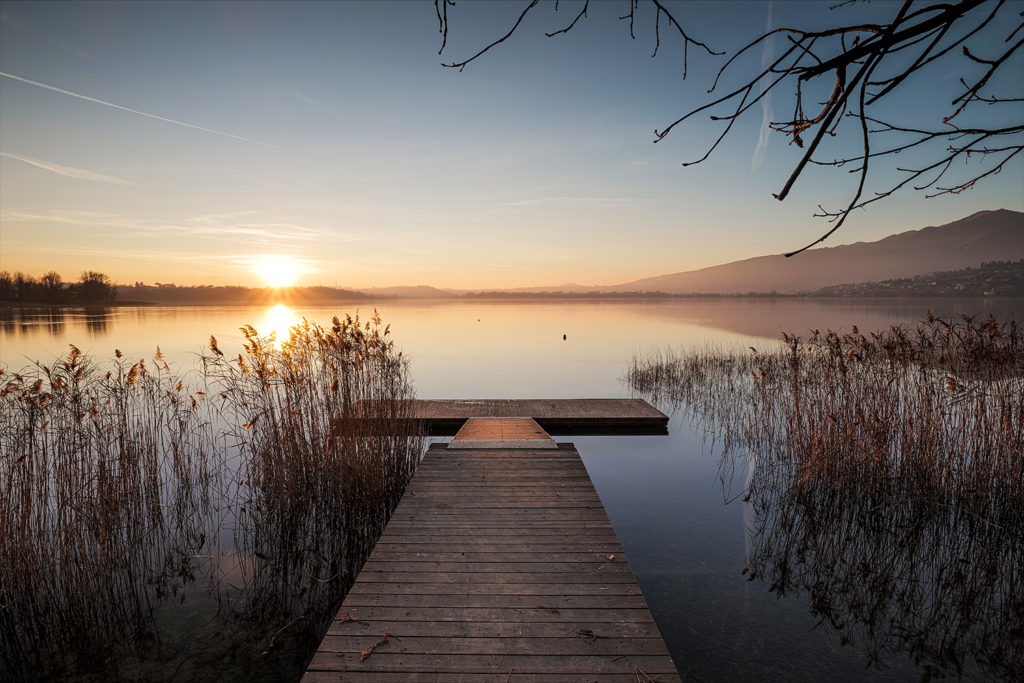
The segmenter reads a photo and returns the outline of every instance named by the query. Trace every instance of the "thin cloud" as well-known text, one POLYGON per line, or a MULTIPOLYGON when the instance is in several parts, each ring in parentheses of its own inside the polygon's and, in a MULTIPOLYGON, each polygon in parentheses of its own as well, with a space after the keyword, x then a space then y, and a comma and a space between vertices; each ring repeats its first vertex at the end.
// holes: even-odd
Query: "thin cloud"
POLYGON ((218 256, 206 259, 228 264, 232 267, 252 271, 258 271, 265 270, 268 263, 268 258, 281 257, 285 258, 289 261, 301 265, 306 274, 320 272, 322 266, 328 262, 320 259, 306 257, 291 253, 274 254, 260 253, 258 254, 235 254, 218 256))
POLYGON ((291 95, 295 98, 312 107, 318 108, 333 114, 339 113, 334 109, 328 106, 319 100, 305 93, 294 88, 289 89, 291 95))
MULTIPOLYGON (((115 254, 109 247, 99 246, 93 247, 75 244, 18 244, 18 250, 25 253, 40 253, 48 255, 68 253, 77 256, 90 256, 115 257, 122 260, 131 261, 148 260, 163 263, 170 261, 187 263, 193 265, 199 263, 213 266, 250 267, 260 262, 267 255, 263 254, 198 254, 193 251, 176 250, 163 248, 157 249, 141 249, 135 248, 118 250, 115 254)), ((289 258, 306 265, 313 271, 318 266, 326 264, 325 260, 288 254, 289 258)))
MULTIPOLYGON (((760 82, 760 91, 763 96, 761 100, 762 120, 756 147, 751 160, 751 171, 755 171, 760 168, 764 161, 769 137, 771 132, 770 125, 774 116, 771 93, 764 94, 770 77, 766 76, 760 82)), ((774 59, 773 37, 768 37, 763 44, 761 64, 763 69, 768 68, 774 59)), ((768 2, 765 30, 766 33, 771 30, 772 20, 772 3, 768 2)))
POLYGON ((268 224, 246 224, 221 226, 185 227, 180 229, 194 235, 215 237, 224 236, 232 236, 250 238, 268 241, 310 241, 322 239, 326 232, 315 228, 311 228, 285 223, 270 223, 268 224))
POLYGON ((78 179, 132 186, 137 186, 136 184, 126 180, 84 169, 77 168, 20 156, 0 151, 0 157, 11 159, 63 176, 78 179))
POLYGON ((99 212, 68 210, 52 210, 46 213, 31 213, 20 211, 7 211, 0 213, 0 221, 9 221, 13 220, 63 224, 87 227, 101 226, 134 229, 140 226, 139 221, 106 213, 99 212))
POLYGON ((555 196, 557 197, 534 198, 524 199, 500 204, 501 206, 512 207, 519 207, 538 206, 554 204, 585 205, 606 206, 625 205, 635 203, 636 200, 628 198, 595 197, 575 196, 555 196))
POLYGON ((0 76, 8 78, 31 85, 62 94, 139 115, 180 126, 227 137, 264 146, 269 146, 264 143, 245 137, 172 119, 137 110, 49 85, 0 71, 0 76))
POLYGON ((187 225, 181 226, 180 230, 195 235, 214 237, 234 236, 269 241, 313 241, 333 237, 343 239, 347 237, 322 227, 297 222, 297 217, 286 217, 272 216, 270 220, 258 221, 253 219, 258 215, 254 210, 205 214, 190 218, 187 225))
POLYGON ((257 212, 251 211, 226 212, 218 214, 205 214, 168 222, 160 222, 100 212, 65 210, 53 210, 43 213, 16 211, 0 211, 0 220, 74 225, 95 229, 110 228, 138 235, 154 235, 173 234, 203 239, 224 241, 241 238, 261 243, 332 241, 355 241, 354 237, 334 231, 324 227, 301 224, 289 218, 262 222, 240 220, 257 212))

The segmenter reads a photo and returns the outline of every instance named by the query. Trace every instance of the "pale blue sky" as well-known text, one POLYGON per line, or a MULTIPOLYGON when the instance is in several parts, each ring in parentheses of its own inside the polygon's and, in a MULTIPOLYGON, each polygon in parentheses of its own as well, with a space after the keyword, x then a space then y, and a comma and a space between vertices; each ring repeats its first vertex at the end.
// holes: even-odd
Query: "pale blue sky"
MULTIPOLYGON (((514 37, 461 72, 440 67, 440 61, 468 56, 510 26, 523 3, 459 3, 451 12, 450 42, 442 58, 433 3, 75 3, 65 2, 3 3, 0 8, 0 73, 0 105, 0 268, 38 273, 54 268, 70 279, 84 269, 103 269, 117 281, 262 284, 252 268, 270 253, 292 256, 305 267, 300 283, 362 287, 409 284, 463 287, 613 283, 801 247, 828 227, 810 214, 819 203, 835 208, 853 191, 844 173, 809 172, 786 202, 772 200, 801 153, 779 134, 770 134, 762 165, 754 158, 763 114, 753 110, 707 163, 683 169, 680 162, 699 156, 716 127, 701 119, 654 146, 652 132, 703 101, 719 61, 691 49, 690 77, 681 81, 681 46, 665 32, 655 60, 651 16, 639 15, 637 40, 630 40, 621 3, 598 2, 572 33, 550 39, 542 35, 570 21, 579 4, 563 1, 559 13, 540 6, 514 37)), ((930 199, 909 191, 854 216, 826 246, 873 239, 993 208, 1024 209, 1024 159, 1018 158, 997 177, 960 197, 930 199)), ((830 12, 810 3, 686 2, 676 12, 697 37, 730 53, 768 24, 833 22, 840 11, 851 17, 886 18, 896 7, 883 1, 830 12)), ((963 59, 909 84, 892 112, 925 121, 948 101, 963 59)), ((789 100, 775 96, 776 119, 789 100)), ((1018 57, 1008 72, 1018 78, 1023 65, 1018 57)), ((1011 119, 1024 118, 1024 105, 1008 112, 1011 119)))

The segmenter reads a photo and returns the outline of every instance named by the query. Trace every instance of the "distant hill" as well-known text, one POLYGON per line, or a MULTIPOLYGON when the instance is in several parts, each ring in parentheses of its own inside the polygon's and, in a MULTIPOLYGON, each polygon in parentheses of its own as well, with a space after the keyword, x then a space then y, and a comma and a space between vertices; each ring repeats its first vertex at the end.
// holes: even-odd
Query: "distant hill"
POLYGON ((538 293, 542 292, 547 293, 592 293, 601 288, 600 286, 584 285, 574 282, 570 282, 559 285, 542 287, 522 287, 493 290, 482 290, 476 293, 493 293, 497 292, 514 293, 538 293))
POLYGON ((1004 261, 983 263, 981 267, 931 273, 910 278, 893 279, 877 282, 833 285, 813 292, 814 296, 841 296, 894 297, 923 296, 935 297, 982 296, 1001 296, 1024 297, 1024 259, 1012 262, 1004 261))
POLYGON ((579 297, 652 294, 667 295, 718 295, 759 294, 866 296, 925 293, 933 295, 983 295, 990 290, 1000 295, 1020 296, 1020 284, 1012 273, 959 273, 995 262, 1016 262, 1024 260, 1024 213, 1001 209, 981 212, 947 224, 903 232, 877 241, 813 249, 789 259, 779 255, 757 257, 701 269, 651 277, 613 285, 591 286, 568 283, 557 286, 474 291, 442 289, 426 285, 369 288, 359 291, 322 287, 297 287, 280 290, 265 288, 157 285, 117 286, 119 300, 177 304, 325 304, 382 299, 506 298, 510 296, 579 297))
POLYGON ((359 291, 371 297, 390 298, 412 298, 419 299, 442 298, 448 298, 456 296, 456 292, 445 290, 430 286, 422 285, 418 286, 399 286, 366 288, 359 291))
POLYGON ((951 223, 896 234, 877 241, 810 250, 790 259, 780 255, 758 257, 697 270, 646 278, 599 289, 621 291, 660 291, 674 293, 736 293, 773 291, 784 293, 813 290, 843 282, 863 282, 905 278, 927 273, 977 267, 988 261, 1024 259, 1024 213, 1003 209, 980 212, 951 223))
POLYGON ((261 305, 273 303, 285 303, 299 305, 327 304, 344 301, 363 301, 370 298, 360 292, 326 287, 296 287, 279 290, 271 288, 253 288, 237 286, 216 286, 134 285, 136 286, 117 286, 119 300, 164 304, 180 304, 211 305, 221 304, 240 305, 261 305))

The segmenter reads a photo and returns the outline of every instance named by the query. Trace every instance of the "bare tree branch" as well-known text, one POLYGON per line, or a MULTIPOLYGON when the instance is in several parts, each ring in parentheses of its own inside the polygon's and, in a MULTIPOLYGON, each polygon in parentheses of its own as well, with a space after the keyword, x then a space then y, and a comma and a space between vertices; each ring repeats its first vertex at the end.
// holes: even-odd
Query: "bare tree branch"
MULTIPOLYGON (((564 28, 550 33, 546 33, 545 35, 550 38, 560 34, 568 33, 576 24, 580 18, 585 17, 588 9, 590 0, 585 0, 584 4, 580 11, 570 24, 564 28)), ((556 5, 556 12, 557 10, 557 3, 556 5)))
MULTIPOLYGON (((503 42, 512 35, 522 22, 528 12, 538 4, 540 0, 532 0, 522 12, 512 28, 504 35, 488 45, 471 57, 461 62, 442 64, 443 66, 451 68, 458 68, 461 72, 467 64, 473 61, 497 45, 503 42)), ((449 0, 435 0, 435 2, 442 2, 444 5, 449 0)), ((447 20, 444 24, 445 28, 444 32, 447 36, 447 20)), ((442 51, 444 46, 442 44, 442 51)))
MULTIPOLYGON (((1010 63, 1024 54, 1023 22, 1010 16, 1024 17, 1005 0, 904 0, 889 22, 840 24, 810 30, 790 26, 771 29, 747 42, 724 61, 712 80, 709 95, 728 79, 740 78, 726 93, 685 112, 655 134, 654 143, 662 140, 676 127, 702 114, 724 123, 720 133, 702 156, 682 164, 688 166, 706 161, 735 126, 735 122, 766 97, 789 83, 793 114, 789 120, 768 122, 771 129, 788 137, 804 152, 775 197, 784 201, 809 165, 840 168, 850 165, 858 177, 849 201, 840 209, 828 210, 820 206, 813 216, 826 218, 835 224, 815 241, 785 255, 792 256, 820 243, 836 232, 851 214, 908 186, 930 197, 964 192, 999 172, 1024 150, 1024 121, 985 125, 967 119, 974 103, 996 106, 1024 102, 1022 79, 1003 78, 1003 85, 1016 83, 1017 93, 988 92, 1010 63), (873 115, 872 106, 900 89, 941 58, 957 59, 982 70, 971 82, 963 78, 946 116, 937 111, 936 127, 908 126, 873 115), (786 36, 787 48, 769 66, 743 74, 734 73, 741 57, 774 36, 786 36), (859 153, 827 160, 816 158, 824 139, 852 134, 841 122, 852 117, 859 125, 859 153), (864 198, 875 159, 885 159, 901 177, 864 198), (911 150, 922 161, 894 167, 889 159, 911 150), (804 103, 808 93, 830 94, 817 104, 804 103), (969 172, 953 171, 953 164, 959 160, 969 172), (764 78, 772 81, 764 88, 759 87, 764 78), (884 144, 872 145, 880 135, 884 144), (807 145, 803 138, 814 131, 807 145)), ((692 43, 710 56, 722 55, 692 35, 663 0, 645 0, 653 8, 654 40, 653 58, 659 52, 663 17, 683 45, 683 79, 688 73, 688 49, 692 43)), ((531 0, 509 31, 463 62, 444 65, 460 69, 510 37, 540 0, 531 0)), ((447 36, 447 6, 453 0, 435 0, 444 50, 447 36)), ((591 7, 586 0, 570 24, 546 36, 564 35, 575 28, 591 7)), ((630 22, 630 34, 633 38, 639 0, 625 0, 629 10, 619 18, 630 22)), ((835 3, 832 9, 849 5, 853 0, 835 3)))

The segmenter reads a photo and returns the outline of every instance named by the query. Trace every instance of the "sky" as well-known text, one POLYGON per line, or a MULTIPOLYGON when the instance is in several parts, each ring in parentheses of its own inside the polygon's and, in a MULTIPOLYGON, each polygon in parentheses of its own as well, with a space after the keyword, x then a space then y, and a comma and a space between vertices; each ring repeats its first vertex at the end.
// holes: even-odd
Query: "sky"
MULTIPOLYGON (((812 214, 819 204, 833 209, 849 200, 854 178, 842 171, 811 167, 784 203, 774 199, 802 152, 764 124, 792 108, 790 91, 778 91, 744 117, 706 163, 684 167, 682 162, 700 157, 722 124, 697 117, 654 145, 654 132, 704 102, 723 57, 710 57, 691 45, 685 82, 680 41, 664 30, 654 59, 654 12, 641 3, 632 40, 623 2, 592 2, 588 15, 567 35, 544 37, 569 23, 582 3, 563 0, 533 9, 512 37, 460 71, 440 64, 468 57, 509 29, 525 2, 460 2, 451 10, 445 53, 431 2, 146 3, 0 2, 0 269, 40 275, 53 269, 71 281, 83 270, 100 270, 117 282, 263 285, 275 282, 360 288, 401 285, 476 288, 616 283, 800 248, 830 227, 812 214)), ((929 199, 910 190, 855 214, 825 246, 871 240, 997 208, 1024 210, 1024 155, 1017 156, 998 174, 964 194, 929 199)), ((898 7, 881 1, 827 11, 825 2, 678 2, 674 10, 690 34, 729 55, 769 27, 884 20, 898 7)), ((924 126, 948 109, 959 78, 978 73, 978 66, 955 54, 906 84, 886 113, 924 126)), ((731 67, 737 80, 783 48, 778 37, 731 67)), ((1019 52, 991 88, 1019 97, 1023 61, 1019 52)), ((978 109, 981 124, 1024 119, 1023 104, 978 109)), ((882 189, 895 172, 881 167, 872 189, 882 189)), ((828 153, 849 151, 841 135, 828 153)), ((1024 7, 1010 2, 1010 17, 1024 7)))

